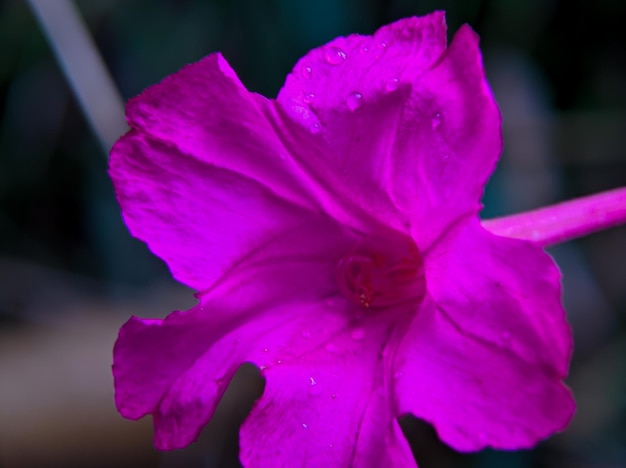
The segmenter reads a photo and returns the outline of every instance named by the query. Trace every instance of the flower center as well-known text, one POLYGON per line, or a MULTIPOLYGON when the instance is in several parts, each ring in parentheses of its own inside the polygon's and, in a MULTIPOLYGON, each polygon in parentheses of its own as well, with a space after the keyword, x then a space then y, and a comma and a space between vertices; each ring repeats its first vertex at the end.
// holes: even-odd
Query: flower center
POLYGON ((426 291, 422 258, 414 242, 405 236, 396 238, 369 238, 351 253, 343 257, 339 262, 337 270, 337 279, 340 291, 350 300, 366 308, 384 307, 411 300, 420 301, 426 291))

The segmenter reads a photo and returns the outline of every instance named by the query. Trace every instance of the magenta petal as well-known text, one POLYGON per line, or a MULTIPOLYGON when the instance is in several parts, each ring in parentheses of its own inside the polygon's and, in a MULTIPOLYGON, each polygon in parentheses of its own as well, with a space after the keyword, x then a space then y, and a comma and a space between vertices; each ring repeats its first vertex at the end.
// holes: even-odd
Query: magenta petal
MULTIPOLYGON (((409 216, 396 207, 388 191, 393 188, 395 173, 399 168, 406 175, 408 167, 407 157, 414 159, 416 154, 397 154, 394 147, 398 128, 407 124, 402 117, 411 89, 410 83, 438 60, 446 46, 446 29, 443 13, 437 13, 421 18, 410 18, 382 28, 373 36, 353 35, 335 40, 324 46, 313 50, 297 63, 276 100, 291 121, 309 130, 309 134, 300 134, 293 130, 283 140, 293 142, 291 146, 298 163, 319 183, 318 192, 330 194, 345 210, 330 211, 341 222, 361 228, 359 220, 366 217, 368 226, 379 223, 405 231, 409 216)), ((282 127, 291 127, 287 121, 282 127)))
POLYGON ((166 261, 176 279, 198 290, 207 288, 234 262, 251 249, 255 249, 270 236, 290 227, 309 211, 319 211, 312 195, 304 190, 306 183, 299 179, 288 152, 274 130, 274 103, 247 91, 220 55, 212 55, 165 79, 129 102, 126 114, 133 130, 117 142, 111 151, 110 172, 126 222, 133 235, 145 241, 154 253, 166 261))
POLYGON ((119 412, 127 418, 137 419, 147 414, 153 414, 155 427, 155 446, 160 449, 182 448, 196 439, 202 428, 212 415, 219 400, 236 369, 232 363, 226 362, 217 363, 192 379, 181 378, 195 370, 195 362, 206 352, 207 344, 217 339, 215 335, 221 331, 218 327, 212 330, 202 312, 203 307, 199 306, 189 311, 172 313, 166 320, 145 320, 133 318, 122 327, 114 352, 115 399, 119 412))
POLYGON ((572 338, 560 300, 559 273, 551 259, 537 247, 527 242, 495 237, 473 222, 443 240, 425 261, 430 296, 414 320, 397 352, 396 369, 397 373, 396 392, 401 412, 411 413, 434 424, 442 440, 459 450, 476 450, 489 446, 502 449, 527 448, 555 432, 564 429, 573 415, 574 405, 570 392, 563 383, 572 349, 572 338))
POLYGON ((456 34, 450 46, 436 67, 419 78, 417 105, 407 106, 405 119, 417 122, 415 127, 402 127, 397 138, 397 151, 401 154, 412 154, 416 161, 415 173, 419 175, 416 179, 403 178, 400 168, 396 173, 397 182, 392 192, 398 205, 413 209, 412 234, 418 245, 425 250, 449 229, 452 223, 467 215, 475 215, 481 208, 480 202, 486 182, 493 171, 502 149, 501 116, 485 77, 477 36, 468 25, 463 25, 456 34))
MULTIPOLYGON (((478 212, 483 188, 501 151, 500 115, 485 79, 477 37, 468 26, 461 28, 448 50, 443 13, 436 13, 422 18, 410 18, 382 28, 373 36, 352 36, 337 39, 311 52, 298 62, 278 97, 278 102, 292 121, 310 129, 311 116, 315 116, 316 123, 308 138, 299 134, 296 140, 307 144, 292 144, 299 164, 313 174, 335 198, 370 216, 374 220, 403 231, 410 225, 420 248, 424 249, 459 218, 478 212)), ((351 223, 350 219, 337 216, 342 222, 351 223)))
MULTIPOLYGON (((404 19, 383 27, 372 36, 352 35, 338 38, 321 47, 314 49, 298 61, 279 94, 277 100, 294 120, 302 123, 302 111, 293 105, 299 105, 313 112, 325 126, 320 131, 334 133, 333 124, 342 117, 348 120, 362 110, 361 106, 411 85, 437 62, 445 51, 447 43, 445 17, 441 11, 430 15, 404 19), (355 92, 361 93, 361 97, 356 96, 355 92)), ((380 124, 375 130, 384 130, 380 124)))
MULTIPOLYGON (((257 94, 248 92, 224 58, 219 54, 212 54, 197 62, 189 65, 155 85, 150 87, 127 103, 127 118, 132 128, 177 150, 186 158, 192 158, 204 163, 224 168, 256 181, 272 190, 278 196, 309 207, 315 206, 314 198, 304 190, 289 161, 290 155, 276 131, 273 120, 274 102, 257 94)), ((114 148, 113 155, 122 151, 114 148)))
POLYGON ((234 264, 282 233, 302 225, 311 213, 278 196, 274 190, 260 181, 181 153, 171 146, 132 131, 117 142, 112 152, 110 169, 125 221, 134 236, 145 241, 153 252, 166 261, 176 279, 198 290, 203 290, 209 287, 234 264))
POLYGON ((297 465, 334 460, 338 466, 370 466, 372 459, 380 466, 413 466, 413 458, 398 426, 389 381, 388 348, 399 311, 390 310, 380 314, 364 315, 361 307, 338 295, 334 275, 337 259, 356 242, 352 233, 338 228, 332 221, 319 219, 270 243, 247 259, 245 267, 233 269, 212 289, 200 297, 202 304, 187 312, 176 312, 163 321, 133 319, 122 328, 115 350, 116 403, 124 416, 136 418, 149 413, 154 415, 156 447, 163 449, 180 448, 195 440, 212 415, 218 401, 237 367, 244 362, 257 363, 267 381, 265 392, 242 431, 242 458, 253 467, 268 459, 297 461, 297 465), (289 432, 296 425, 308 433, 289 432), (308 434, 306 450, 296 444, 304 442, 308 434), (254 281, 262 273, 264 282, 254 281), (282 448, 279 454, 274 454, 279 444, 282 448))
POLYGON ((416 466, 413 456, 397 422, 391 394, 388 367, 383 358, 384 342, 390 331, 390 324, 371 323, 364 329, 347 329, 323 345, 297 358, 285 360, 262 371, 266 381, 264 393, 241 428, 241 459, 244 466, 290 466, 333 467, 346 466, 357 467, 416 466))
POLYGON ((297 357, 319 347, 350 326, 352 304, 336 297, 335 266, 340 257, 355 241, 353 235, 326 218, 315 219, 266 243, 263 248, 251 253, 242 266, 234 266, 213 288, 200 295, 200 304, 187 312, 175 312, 164 320, 146 320, 133 318, 122 327, 115 347, 114 368, 117 407, 125 417, 136 419, 148 413, 155 416, 155 444, 162 449, 180 448, 193 441, 210 418, 218 401, 235 371, 243 362, 252 362, 264 367, 275 365, 277 361, 297 357), (320 298, 327 298, 320 308, 320 298))

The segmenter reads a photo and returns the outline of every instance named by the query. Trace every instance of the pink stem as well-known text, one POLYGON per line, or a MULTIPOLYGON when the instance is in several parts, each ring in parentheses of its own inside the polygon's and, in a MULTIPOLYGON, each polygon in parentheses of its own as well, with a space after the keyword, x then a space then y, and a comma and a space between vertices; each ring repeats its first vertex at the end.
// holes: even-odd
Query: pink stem
POLYGON ((483 221, 483 226, 488 230, 497 235, 528 240, 532 241, 542 246, 550 246, 615 226, 626 223, 626 187, 568 201, 531 211, 504 217, 483 221))

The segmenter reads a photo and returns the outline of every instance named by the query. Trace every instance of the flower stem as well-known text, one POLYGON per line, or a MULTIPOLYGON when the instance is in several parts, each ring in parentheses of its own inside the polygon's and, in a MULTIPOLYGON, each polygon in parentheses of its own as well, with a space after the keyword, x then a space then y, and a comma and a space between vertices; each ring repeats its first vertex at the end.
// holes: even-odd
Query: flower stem
POLYGON ((499 218, 483 221, 483 226, 488 230, 497 235, 533 241, 542 246, 546 247, 567 241, 618 225, 626 223, 626 187, 616 189, 568 201, 531 211, 499 218))

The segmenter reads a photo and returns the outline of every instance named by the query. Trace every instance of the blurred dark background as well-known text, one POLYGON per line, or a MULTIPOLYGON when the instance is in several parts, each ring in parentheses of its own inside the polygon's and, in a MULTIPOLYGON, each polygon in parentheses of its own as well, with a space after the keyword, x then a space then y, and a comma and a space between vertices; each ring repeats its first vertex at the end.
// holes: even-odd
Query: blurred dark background
MULTIPOLYGON (((87 122, 53 54, 49 42, 25 0, 0 0, 0 467, 69 466, 236 466, 236 427, 260 388, 253 371, 246 370, 200 444, 184 452, 160 456, 152 450, 150 421, 125 422, 114 412, 109 370, 111 350, 117 328, 129 315, 160 316, 193 303, 189 292, 172 282, 165 266, 126 234, 106 172, 106 155, 87 122)), ((274 98, 291 67, 301 55, 337 36, 355 33, 370 34, 382 25, 402 17, 446 9, 450 36, 465 22, 480 34, 487 74, 504 116, 505 153, 484 198, 486 218, 626 185, 626 2, 615 0, 257 0, 86 0, 75 2, 124 100, 210 52, 221 51, 249 89, 274 98)), ((550 250, 564 273, 565 299, 577 342, 570 381, 580 409, 569 429, 530 451, 510 453, 490 451, 468 455, 456 454, 439 443, 428 425, 408 418, 402 423, 421 467, 626 467, 626 229, 616 228, 550 250)))

